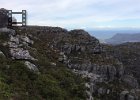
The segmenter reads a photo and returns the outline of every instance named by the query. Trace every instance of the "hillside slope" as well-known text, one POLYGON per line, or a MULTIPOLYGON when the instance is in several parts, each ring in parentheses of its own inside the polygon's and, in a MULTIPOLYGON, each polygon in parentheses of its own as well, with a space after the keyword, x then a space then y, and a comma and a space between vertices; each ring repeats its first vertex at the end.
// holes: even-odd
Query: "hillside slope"
POLYGON ((133 43, 126 43, 114 46, 109 47, 108 50, 113 56, 114 54, 114 57, 120 60, 126 68, 126 69, 125 73, 129 74, 133 74, 138 80, 140 84, 140 72, 139 74, 140 70, 140 65, 139 67, 140 63, 140 51, 139 53, 140 49, 140 42, 135 42, 133 43))
POLYGON ((126 73, 126 69, 122 62, 117 58, 115 58, 113 54, 109 53, 107 46, 102 46, 96 38, 91 36, 83 30, 76 30, 68 31, 64 29, 57 27, 47 27, 31 26, 26 27, 13 27, 12 29, 2 28, 0 30, 0 58, 1 56, 0 65, 0 87, 4 87, 0 91, 1 92, 0 97, 2 99, 25 100, 32 99, 43 100, 41 99, 48 100, 94 100, 92 99, 99 100, 140 100, 139 93, 139 84, 136 78, 131 74, 126 73))

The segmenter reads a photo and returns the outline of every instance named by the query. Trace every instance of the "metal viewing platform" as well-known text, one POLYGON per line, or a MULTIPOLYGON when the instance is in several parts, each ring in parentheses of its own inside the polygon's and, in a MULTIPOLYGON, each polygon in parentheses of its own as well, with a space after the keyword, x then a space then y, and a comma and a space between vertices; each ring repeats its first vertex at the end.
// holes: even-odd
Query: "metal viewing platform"
POLYGON ((12 10, 8 10, 8 15, 7 13, 8 17, 8 26, 12 26, 19 25, 19 24, 23 26, 26 26, 26 17, 27 13, 26 15, 26 10, 22 10, 22 12, 12 12, 12 10), (14 14, 21 14, 22 16, 22 21, 20 22, 14 22, 12 19, 12 15, 14 14))

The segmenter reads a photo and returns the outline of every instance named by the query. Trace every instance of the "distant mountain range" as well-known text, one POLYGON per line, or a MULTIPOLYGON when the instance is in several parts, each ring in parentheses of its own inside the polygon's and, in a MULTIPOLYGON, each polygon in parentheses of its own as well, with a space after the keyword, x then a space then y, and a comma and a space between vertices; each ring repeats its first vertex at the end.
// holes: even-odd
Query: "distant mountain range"
POLYGON ((120 44, 128 42, 140 42, 140 33, 130 34, 128 34, 124 33, 126 34, 120 33, 122 34, 117 34, 112 37, 113 38, 107 39, 105 41, 106 43, 111 44, 120 44))

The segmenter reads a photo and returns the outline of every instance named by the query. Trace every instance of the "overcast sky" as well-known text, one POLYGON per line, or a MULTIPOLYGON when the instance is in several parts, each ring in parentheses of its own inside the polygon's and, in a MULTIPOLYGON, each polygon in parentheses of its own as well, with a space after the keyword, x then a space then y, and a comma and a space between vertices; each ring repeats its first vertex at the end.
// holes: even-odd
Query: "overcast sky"
POLYGON ((25 9, 28 13, 28 24, 33 25, 38 25, 57 26, 64 27, 69 29, 76 28, 96 29, 109 28, 140 28, 140 0, 0 0, 0 7, 3 8, 10 9, 14 11, 20 11, 25 9))

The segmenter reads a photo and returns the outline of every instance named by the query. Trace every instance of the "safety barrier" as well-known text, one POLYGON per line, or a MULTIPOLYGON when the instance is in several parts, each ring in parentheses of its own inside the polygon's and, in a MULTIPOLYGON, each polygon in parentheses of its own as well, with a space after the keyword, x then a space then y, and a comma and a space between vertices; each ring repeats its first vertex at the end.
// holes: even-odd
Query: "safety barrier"
POLYGON ((9 16, 8 21, 8 26, 10 26, 19 25, 19 24, 23 26, 26 26, 26 10, 22 10, 22 12, 12 12, 12 10, 8 10, 8 18, 9 16), (21 14, 22 16, 22 21, 20 22, 14 22, 12 19, 12 15, 14 14, 21 14))

